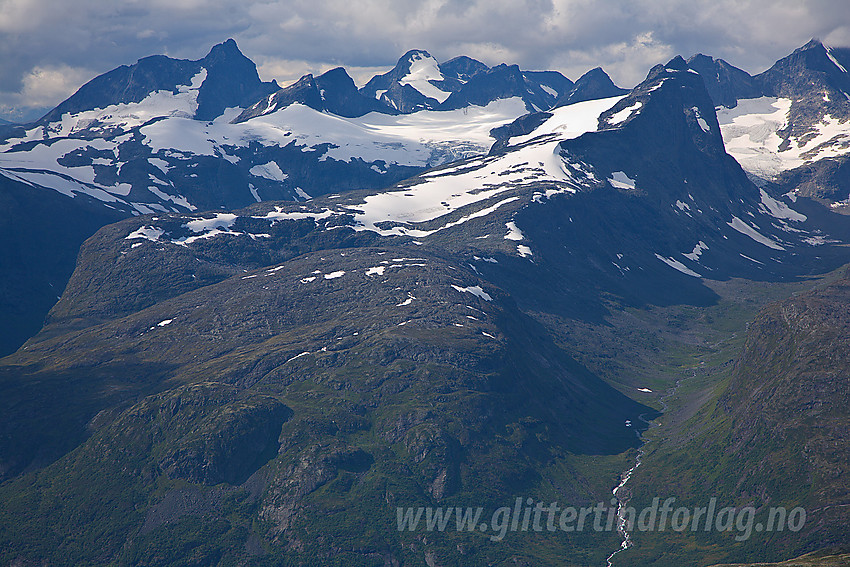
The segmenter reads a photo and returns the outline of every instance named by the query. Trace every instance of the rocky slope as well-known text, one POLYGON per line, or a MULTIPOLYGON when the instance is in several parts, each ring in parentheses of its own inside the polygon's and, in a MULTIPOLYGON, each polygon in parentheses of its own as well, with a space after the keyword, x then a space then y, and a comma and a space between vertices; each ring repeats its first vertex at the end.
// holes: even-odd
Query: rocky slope
POLYGON ((0 240, 3 250, 0 256, 0 312, 3 316, 3 323, 0 327, 0 353, 7 354, 16 351, 27 338, 36 334, 42 327, 46 314, 60 296, 74 268, 80 245, 103 225, 119 220, 123 215, 90 202, 76 202, 71 198, 46 189, 35 188, 0 176, 0 240))
MULTIPOLYGON (((42 558, 58 564, 87 562, 174 563, 195 558, 241 560, 267 553, 270 560, 295 563, 317 557, 367 565, 382 555, 407 563, 426 554, 449 559, 461 541, 472 560, 493 560, 507 551, 458 536, 426 543, 394 529, 395 507, 510 498, 515 490, 535 491, 554 480, 562 490, 588 499, 582 476, 557 472, 569 453, 618 453, 638 442, 624 423, 649 410, 614 390, 560 350, 540 325, 517 310, 507 294, 469 269, 423 251, 411 258, 409 248, 369 247, 360 241, 358 247, 322 249, 243 272, 244 261, 228 266, 236 275, 126 313, 100 313, 99 322, 50 337, 50 328, 3 364, 3 467, 6 475, 43 464, 47 468, 1 485, 3 562, 42 558), (37 511, 68 498, 65 510, 86 506, 85 518, 69 524, 64 513, 46 516, 37 511), (159 541, 183 542, 184 549, 159 548, 159 541), (539 474, 551 466, 556 468, 546 482, 539 474), (309 535, 319 528, 324 535, 320 541, 309 535), (69 538, 88 543, 76 548, 69 538)), ((129 240, 121 248, 130 262, 163 244, 129 240)), ((191 254, 175 263, 195 271, 201 263, 191 254)), ((107 229, 132 233, 132 220, 107 229)), ((96 261, 90 249, 82 262, 96 261)))

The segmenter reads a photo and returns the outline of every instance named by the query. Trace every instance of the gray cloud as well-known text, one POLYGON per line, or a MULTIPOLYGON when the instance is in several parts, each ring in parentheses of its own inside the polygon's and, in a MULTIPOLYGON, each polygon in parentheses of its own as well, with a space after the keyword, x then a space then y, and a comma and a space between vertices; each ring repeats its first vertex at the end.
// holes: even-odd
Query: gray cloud
POLYGON ((517 63, 527 69, 557 69, 574 79, 588 69, 601 64, 620 85, 631 86, 643 78, 650 66, 676 55, 700 52, 720 57, 755 74, 814 36, 834 45, 850 45, 850 15, 845 0, 541 0, 261 0, 238 2, 215 0, 0 0, 0 114, 57 104, 88 78, 149 54, 164 53, 174 57, 199 58, 214 44, 234 36, 244 53, 257 62, 264 78, 287 82, 306 72, 342 65, 361 77, 389 67, 406 49, 423 48, 442 60, 464 53, 489 63, 517 63))

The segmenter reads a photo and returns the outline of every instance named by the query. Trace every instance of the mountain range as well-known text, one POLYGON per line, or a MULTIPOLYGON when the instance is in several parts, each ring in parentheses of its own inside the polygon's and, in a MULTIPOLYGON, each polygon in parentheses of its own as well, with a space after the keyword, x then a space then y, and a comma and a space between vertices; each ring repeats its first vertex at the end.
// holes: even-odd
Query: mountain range
POLYGON ((808 526, 801 536, 770 534, 774 552, 764 555, 759 538, 741 546, 726 534, 644 534, 612 564, 674 565, 785 559, 814 551, 846 552, 845 443, 843 281, 850 231, 842 178, 850 123, 850 52, 812 41, 756 77, 703 54, 659 64, 632 90, 619 89, 599 67, 573 81, 554 71, 523 71, 514 65, 489 66, 463 55, 440 64, 425 51, 408 51, 393 69, 358 87, 342 67, 281 87, 260 80, 255 67, 229 39, 197 62, 154 56, 99 76, 36 122, 0 129, 3 250, 2 311, 8 313, 0 375, 0 560, 5 564, 249 564, 450 565, 454 564, 601 565, 621 544, 621 533, 527 534, 496 545, 475 532, 418 533, 396 530, 396 507, 502 505, 519 496, 584 505, 606 500, 645 439, 661 436, 648 423, 663 413, 682 417, 676 441, 652 441, 634 478, 633 502, 648 500, 661 489, 761 506, 776 502, 839 511, 808 526), (678 412, 668 412, 666 397, 692 372, 678 412))

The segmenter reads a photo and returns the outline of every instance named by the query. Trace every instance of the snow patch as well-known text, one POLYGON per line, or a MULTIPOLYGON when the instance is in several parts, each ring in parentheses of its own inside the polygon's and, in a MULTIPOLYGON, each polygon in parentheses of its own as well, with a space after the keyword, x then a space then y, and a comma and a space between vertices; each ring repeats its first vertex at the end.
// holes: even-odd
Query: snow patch
POLYGON ((143 226, 129 234, 125 239, 127 240, 141 238, 156 242, 164 233, 163 229, 151 226, 143 226))
POLYGON ((827 55, 832 62, 844 73, 846 74, 847 70, 842 66, 834 56, 832 53, 832 48, 828 47, 827 46, 826 51, 827 55))
POLYGON ((452 284, 451 285, 452 288, 459 292, 465 293, 469 293, 487 301, 492 301, 492 297, 487 293, 479 286, 462 287, 452 284))
POLYGON ((703 278, 700 274, 690 269, 680 262, 672 258, 667 258, 655 253, 656 258, 660 260, 669 266, 686 275, 698 278, 703 278))
POLYGON ((307 351, 306 351, 289 358, 285 363, 285 364, 297 359, 311 354, 311 352, 307 351))
POLYGON ((270 211, 266 215, 260 216, 254 216, 250 218, 270 221, 272 224, 287 220, 293 220, 312 219, 314 221, 327 218, 339 214, 329 209, 324 209, 320 212, 284 212, 281 208, 276 206, 274 211, 270 211))
POLYGON ((608 182, 614 187, 618 189, 635 189, 635 180, 628 177, 623 171, 612 172, 612 177, 608 179, 608 182))
POLYGON ((175 204, 183 207, 191 211, 195 211, 197 208, 189 202, 183 195, 173 196, 162 191, 158 187, 152 186, 148 186, 148 190, 163 201, 170 201, 175 204))
POLYGON ((760 189, 761 201, 760 210, 778 219, 786 219, 800 222, 808 220, 806 216, 792 209, 785 204, 772 198, 764 189, 760 189))
POLYGON ((692 252, 687 254, 682 254, 687 258, 695 262, 699 260, 700 255, 709 248, 703 241, 699 241, 695 246, 692 252))
POLYGON ((275 181, 281 182, 287 179, 288 175, 284 173, 276 162, 272 161, 265 164, 253 166, 249 171, 250 174, 256 177, 260 177, 275 181))
POLYGON ((152 157, 148 158, 148 162, 155 167, 156 167, 165 174, 168 174, 169 170, 173 168, 167 161, 160 158, 152 157))
POLYGON ((419 53, 415 53, 410 60, 410 68, 408 74, 401 78, 398 82, 402 85, 409 85, 425 96, 436 100, 440 103, 444 102, 452 93, 441 90, 429 81, 443 81, 444 77, 439 69, 437 61, 433 58, 419 53))
POLYGON ((187 222, 184 226, 195 233, 199 233, 216 229, 227 229, 231 228, 237 218, 237 215, 230 213, 216 213, 214 217, 210 219, 198 219, 187 222))
POLYGON ((769 238, 766 237, 734 215, 731 222, 727 222, 726 224, 735 230, 747 236, 753 240, 763 245, 776 250, 785 250, 785 248, 769 238))
POLYGON ((300 187, 295 187, 294 189, 297 195, 305 200, 311 200, 313 197, 310 195, 300 187))
POLYGON ((559 97, 559 93, 554 89, 546 85, 541 84, 540 86, 545 92, 551 96, 556 98, 559 97))
POLYGON ((524 236, 520 229, 516 226, 515 222, 512 221, 505 224, 509 232, 503 238, 507 240, 519 241, 524 240, 524 236))
POLYGON ((691 111, 692 110, 695 118, 699 126, 704 132, 708 133, 710 132, 710 128, 708 124, 705 120, 701 115, 698 107, 692 107, 691 111))
POLYGON ((517 249, 518 254, 522 257, 528 257, 532 256, 532 253, 531 248, 525 245, 519 245, 518 244, 517 249))
POLYGON ((638 113, 638 112, 643 105, 643 101, 636 101, 634 104, 619 111, 611 115, 607 120, 609 125, 616 126, 624 122, 634 114, 638 113))
POLYGON ((396 305, 396 307, 406 306, 411 304, 416 298, 415 297, 412 293, 408 293, 408 298, 396 305))

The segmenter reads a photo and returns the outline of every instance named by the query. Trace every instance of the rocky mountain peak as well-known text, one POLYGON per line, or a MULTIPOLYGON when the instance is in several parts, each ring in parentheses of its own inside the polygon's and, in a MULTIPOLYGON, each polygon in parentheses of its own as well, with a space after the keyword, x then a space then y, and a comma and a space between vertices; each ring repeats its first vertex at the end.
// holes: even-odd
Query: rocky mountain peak
POLYGON ((175 59, 162 55, 152 55, 138 60, 136 64, 128 66, 124 65, 91 80, 41 119, 39 123, 45 124, 59 120, 64 113, 74 114, 118 104, 138 103, 158 91, 167 91, 176 95, 200 79, 200 84, 192 87, 197 93, 197 108, 194 117, 201 120, 211 120, 222 114, 227 107, 248 106, 262 96, 269 94, 280 88, 275 81, 265 83, 260 80, 254 63, 242 54, 234 40, 230 39, 213 47, 207 56, 198 60, 175 59))
POLYGON ((489 67, 483 63, 467 56, 458 56, 440 64, 439 67, 443 74, 448 78, 454 78, 464 82, 467 81, 479 73, 487 71, 489 67))
POLYGON ((590 70, 580 77, 574 84, 573 88, 556 101, 554 106, 557 107, 593 99, 622 95, 629 91, 616 86, 604 70, 600 66, 590 70))
POLYGON ((713 101, 716 106, 724 106, 728 108, 734 108, 737 104, 738 99, 755 98, 761 96, 761 88, 751 75, 721 59, 717 59, 701 54, 696 54, 687 60, 688 67, 700 74, 713 101))
POLYGON ((198 108, 194 118, 202 120, 211 120, 222 114, 227 107, 244 107, 280 88, 275 81, 265 83, 260 80, 255 64, 241 52, 233 38, 213 47, 207 56, 198 62, 208 73, 198 93, 198 108))
POLYGON ((829 97, 833 94, 844 98, 843 93, 850 93, 850 76, 845 65, 835 56, 835 51, 843 59, 845 55, 842 50, 834 50, 828 48, 819 41, 813 39, 786 57, 779 60, 769 69, 755 78, 760 82, 764 95, 794 98, 807 97, 817 90, 822 95, 825 90, 829 97))

